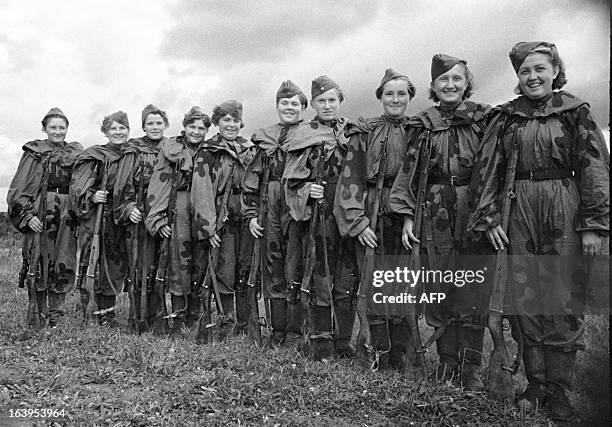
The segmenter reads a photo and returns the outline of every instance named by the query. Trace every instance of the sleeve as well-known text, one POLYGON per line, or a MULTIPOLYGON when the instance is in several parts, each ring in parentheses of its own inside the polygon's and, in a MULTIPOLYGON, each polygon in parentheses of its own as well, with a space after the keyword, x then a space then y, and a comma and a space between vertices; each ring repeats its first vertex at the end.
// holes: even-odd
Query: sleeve
POLYGON ((252 160, 246 168, 242 181, 242 195, 241 200, 243 217, 247 222, 258 216, 260 201, 259 187, 262 174, 262 161, 265 154, 263 150, 257 150, 257 151, 252 160))
POLYGON ((284 182, 285 199, 291 216, 295 221, 306 221, 310 219, 312 215, 312 208, 308 203, 312 182, 306 180, 310 177, 312 170, 308 160, 311 149, 310 147, 299 151, 292 151, 287 154, 286 165, 283 176, 284 182))
POLYGON ((168 224, 167 212, 172 188, 173 180, 174 165, 165 157, 163 150, 159 150, 158 159, 154 166, 147 191, 147 200, 149 207, 149 211, 145 220, 145 227, 150 234, 155 236, 163 226, 168 224))
POLYGON ((28 223, 33 217, 38 215, 37 211, 38 207, 36 201, 40 199, 40 195, 42 175, 41 164, 38 158, 27 149, 22 156, 16 173, 12 181, 7 194, 8 215, 12 224, 22 233, 29 231, 28 223))
POLYGON ((204 240, 215 234, 216 230, 216 207, 215 203, 216 195, 216 188, 211 177, 212 161, 210 152, 206 150, 200 150, 196 156, 194 163, 190 196, 190 200, 192 211, 192 234, 196 240, 204 240))
POLYGON ((418 164, 421 145, 423 144, 428 132, 423 128, 410 128, 408 137, 409 145, 401 168, 393 183, 389 196, 389 207, 392 212, 414 218, 415 214, 416 196, 418 190, 419 180, 417 174, 423 166, 418 164))
POLYGON ((484 231, 501 224, 501 218, 499 202, 502 181, 505 177, 506 161, 506 151, 503 144, 504 120, 504 114, 499 112, 488 126, 480 143, 470 183, 471 193, 477 195, 475 199, 475 209, 467 230, 484 231))
POLYGON ((122 156, 119 162, 115 184, 113 191, 113 201, 114 199, 113 214, 114 220, 116 224, 130 224, 129 214, 136 205, 136 196, 137 190, 134 185, 134 175, 136 172, 136 165, 139 155, 137 152, 128 152, 122 156))
POLYGON ((579 215, 576 231, 597 231, 607 235, 609 231, 610 210, 609 193, 609 165, 610 161, 609 152, 602 133, 593 118, 587 104, 584 104, 573 113, 577 131, 574 135, 575 150, 574 154, 575 168, 580 196, 579 215))
POLYGON ((340 234, 344 236, 356 237, 358 235, 369 226, 369 219, 365 213, 365 206, 367 190, 367 133, 358 133, 351 136, 348 142, 348 151, 342 169, 336 189, 333 212, 339 228, 340 234))
POLYGON ((95 188, 97 177, 97 166, 98 162, 94 160, 83 161, 78 163, 72 175, 72 182, 70 188, 70 192, 75 204, 75 211, 77 216, 80 220, 92 218, 95 208, 92 200, 97 188, 95 188))

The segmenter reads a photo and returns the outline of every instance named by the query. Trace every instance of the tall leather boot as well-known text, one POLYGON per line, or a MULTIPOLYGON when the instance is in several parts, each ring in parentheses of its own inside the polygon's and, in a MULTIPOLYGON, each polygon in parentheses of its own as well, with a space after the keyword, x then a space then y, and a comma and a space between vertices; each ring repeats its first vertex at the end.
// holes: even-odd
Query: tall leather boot
POLYGON ((569 422, 577 414, 569 399, 566 393, 571 390, 571 378, 574 368, 576 357, 576 351, 562 352, 546 348, 545 352, 546 356, 546 368, 547 390, 548 397, 547 404, 550 416, 553 421, 562 422, 569 422))
POLYGON ((186 323, 186 310, 187 308, 185 304, 186 297, 183 295, 171 295, 171 309, 175 316, 173 320, 172 324, 170 328, 170 337, 176 338, 182 336, 182 330, 186 323))
POLYGON ((312 309, 312 314, 314 326, 314 337, 311 336, 310 340, 312 351, 312 356, 316 361, 330 360, 334 360, 334 345, 332 329, 331 307, 321 306, 314 306, 312 309))
POLYGON ((354 358, 355 353, 350 345, 355 319, 355 311, 352 306, 350 297, 335 301, 335 312, 338 325, 338 332, 334 337, 334 343, 336 355, 339 358, 354 358))
POLYGON ((546 389, 546 378, 547 374, 546 361, 546 352, 544 347, 540 346, 534 346, 524 345, 522 359, 524 364, 526 376, 528 383, 527 389, 517 397, 517 404, 522 410, 527 411, 534 410, 537 408, 542 408, 546 401, 547 396, 546 389))
POLYGON ((461 362, 461 382, 465 390, 478 392, 483 391, 485 387, 482 381, 480 368, 481 368, 483 349, 484 329, 474 329, 466 327, 460 327, 458 333, 459 351, 459 355, 461 362))
POLYGON ((440 337, 437 339, 436 344, 439 360, 436 369, 436 381, 444 382, 447 381, 459 381, 458 372, 458 327, 455 323, 451 323, 440 337))
POLYGON ((389 323, 390 329, 391 348, 389 354, 389 364, 391 369, 402 371, 406 369, 406 354, 410 337, 410 329, 407 320, 403 319, 391 319, 389 323))
POLYGON ((58 324, 60 320, 64 315, 64 306, 66 294, 64 293, 59 293, 48 291, 49 309, 49 327, 54 327, 58 324))
POLYGON ((236 307, 236 321, 234 329, 234 335, 244 335, 247 333, 247 329, 250 312, 249 302, 247 296, 248 271, 246 274, 241 274, 237 284, 236 285, 235 299, 236 307))
POLYGON ((192 292, 188 297, 188 306, 187 311, 186 326, 189 328, 198 323, 201 315, 201 301, 200 297, 196 295, 192 292))
POLYGON ((225 340, 232 331, 234 327, 235 322, 234 318, 235 312, 234 303, 235 301, 234 294, 220 294, 221 302, 225 316, 221 316, 218 320, 219 330, 218 336, 218 340, 221 341, 225 340))
POLYGON ((287 301, 283 298, 274 298, 269 300, 270 306, 270 313, 272 329, 272 335, 268 338, 267 346, 272 347, 280 346, 284 341, 286 336, 287 314, 287 301))
POLYGON ((390 345, 390 333, 387 319, 376 323, 370 323, 371 342, 378 359, 378 370, 387 370, 390 366, 390 358, 389 353, 391 348, 390 345))
POLYGON ((286 327, 287 339, 299 340, 300 335, 301 337, 304 323, 304 310, 299 298, 301 283, 294 281, 287 287, 287 322, 286 327))

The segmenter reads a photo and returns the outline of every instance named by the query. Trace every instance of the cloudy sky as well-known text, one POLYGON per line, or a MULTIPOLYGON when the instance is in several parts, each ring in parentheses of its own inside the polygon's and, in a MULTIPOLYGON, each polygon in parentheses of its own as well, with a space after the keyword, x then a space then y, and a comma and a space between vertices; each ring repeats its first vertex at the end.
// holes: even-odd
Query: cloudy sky
MULTIPOLYGON (((41 137, 40 120, 51 106, 60 106, 70 119, 68 140, 77 140, 85 146, 106 143, 98 128, 104 115, 120 109, 129 113, 132 136, 140 136, 140 110, 150 102, 166 110, 171 121, 167 136, 177 135, 183 115, 193 104, 208 110, 232 97, 244 102, 244 136, 248 137, 255 128, 275 122, 274 100, 277 88, 284 79, 292 79, 309 95, 312 78, 326 73, 341 85, 347 96, 341 112, 349 118, 379 114, 381 108, 373 93, 386 67, 392 67, 409 75, 418 91, 407 112, 413 114, 431 104, 427 98, 431 56, 439 51, 467 59, 478 88, 472 99, 496 105, 512 98, 516 77, 506 54, 517 41, 544 40, 556 43, 566 64, 569 83, 565 89, 589 101, 597 122, 609 136, 609 43, 610 25, 609 10, 606 1, 537 0, 354 1, 346 0, 275 1, 133 0, 128 1, 0 0, 0 211, 6 211, 6 191, 17 166, 24 142, 41 137)), ((307 110, 306 118, 312 117, 312 110, 307 110)))

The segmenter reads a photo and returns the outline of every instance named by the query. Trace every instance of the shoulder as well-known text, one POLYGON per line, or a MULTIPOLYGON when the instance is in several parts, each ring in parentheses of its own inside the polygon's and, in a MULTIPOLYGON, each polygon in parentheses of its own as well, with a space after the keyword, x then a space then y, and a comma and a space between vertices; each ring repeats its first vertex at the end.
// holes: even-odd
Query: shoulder
POLYGON ((380 117, 374 118, 365 118, 360 116, 357 120, 348 122, 345 127, 345 136, 350 137, 357 134, 366 134, 379 125, 382 120, 380 117))
POLYGON ((493 110, 492 106, 488 104, 484 103, 475 102, 475 101, 466 100, 461 103, 461 105, 457 108, 457 112, 462 114, 468 119, 474 122, 478 122, 482 120, 486 119, 492 114, 493 110))
POLYGON ((22 148, 24 151, 35 156, 40 156, 49 152, 52 151, 52 147, 50 145, 47 140, 33 140, 24 144, 22 148))

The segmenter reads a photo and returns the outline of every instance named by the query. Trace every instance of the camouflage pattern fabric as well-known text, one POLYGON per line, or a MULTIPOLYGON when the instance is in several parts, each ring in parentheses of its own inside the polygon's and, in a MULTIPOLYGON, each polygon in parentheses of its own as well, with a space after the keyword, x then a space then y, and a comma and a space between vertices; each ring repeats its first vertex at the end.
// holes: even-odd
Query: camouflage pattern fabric
POLYGON ((109 143, 105 145, 98 145, 90 147, 80 154, 76 161, 70 191, 74 201, 76 213, 79 219, 78 244, 81 250, 81 259, 77 260, 80 270, 79 289, 84 280, 89 260, 91 242, 94 230, 95 214, 97 205, 92 200, 96 191, 100 190, 102 178, 104 162, 108 162, 107 197, 101 231, 102 235, 98 271, 94 288, 95 293, 109 296, 115 295, 114 288, 118 291, 122 291, 128 270, 128 253, 125 240, 125 227, 114 223, 112 210, 113 202, 113 189, 119 160, 123 152, 123 146, 117 146, 109 143), (108 270, 109 277, 105 274, 108 270), (108 281, 112 281, 113 286, 108 281))
POLYGON ((519 147, 517 174, 554 169, 574 170, 574 178, 553 179, 537 181, 519 179, 515 184, 515 194, 508 232, 509 244, 509 284, 519 318, 520 331, 527 346, 542 345, 562 351, 582 349, 584 328, 580 309, 575 303, 585 291, 586 279, 570 274, 567 261, 581 254, 581 231, 593 231, 607 235, 609 231, 609 153, 602 134, 592 117, 587 103, 563 90, 542 101, 536 102, 522 96, 496 108, 496 114, 483 139, 479 154, 478 173, 472 182, 477 193, 481 195, 471 222, 471 228, 483 231, 500 223, 499 199, 508 154, 513 143, 517 143, 519 147))
MULTIPOLYGON (((419 183, 419 173, 425 165, 418 164, 421 144, 424 139, 419 137, 425 132, 430 132, 429 181, 438 177, 457 177, 467 179, 471 176, 478 150, 491 110, 490 106, 464 100, 453 110, 445 110, 438 106, 428 108, 409 120, 408 142, 409 146, 403 165, 391 189, 389 204, 391 211, 397 214, 414 218, 416 209, 416 199, 419 183)), ((466 265, 467 256, 483 252, 492 254, 487 240, 479 233, 468 233, 467 228, 470 215, 472 195, 469 185, 434 184, 427 185, 426 202, 423 218, 421 245, 423 253, 421 260, 426 269, 440 271, 466 269, 483 270, 486 265, 466 265)), ((428 304, 425 308, 426 318, 429 325, 437 327, 456 321, 461 326, 484 328, 489 287, 474 284, 458 287, 451 283, 430 283, 422 291, 446 293, 446 299, 441 303, 428 304)))

